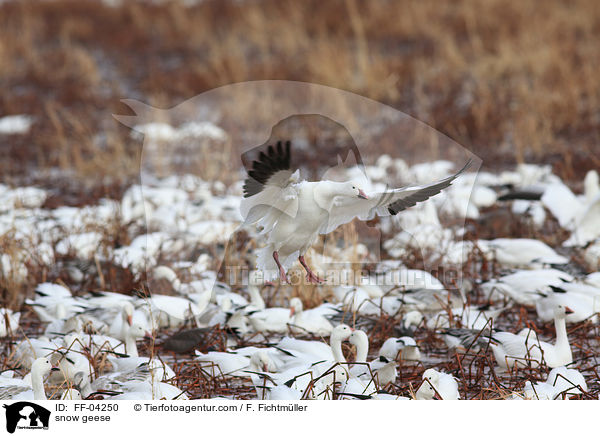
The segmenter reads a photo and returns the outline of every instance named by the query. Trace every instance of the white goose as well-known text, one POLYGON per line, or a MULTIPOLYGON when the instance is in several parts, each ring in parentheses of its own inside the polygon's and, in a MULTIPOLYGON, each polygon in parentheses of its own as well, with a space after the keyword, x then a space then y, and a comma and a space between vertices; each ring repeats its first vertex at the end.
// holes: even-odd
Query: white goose
POLYGON ((490 259, 494 259, 500 263, 509 266, 541 267, 546 264, 565 264, 569 262, 569 259, 556 253, 553 249, 541 241, 536 239, 516 238, 512 239, 506 238, 500 238, 493 240, 479 240, 478 245, 485 255, 490 259))
POLYGON ((549 374, 546 383, 547 383, 555 387, 558 395, 562 398, 563 396, 567 399, 574 396, 579 395, 588 390, 587 384, 583 375, 578 370, 561 366, 552 369, 549 374))
POLYGON ((303 310, 303 303, 299 298, 295 297, 290 300, 291 331, 297 333, 308 333, 326 337, 330 335, 333 328, 333 326, 329 320, 320 314, 318 310, 303 310))
POLYGON ((35 360, 31 367, 31 373, 27 375, 23 379, 4 377, 0 377, 0 400, 45 400, 47 399, 44 387, 44 378, 53 368, 49 358, 42 357, 35 360))
MULTIPOLYGON (((540 319, 545 322, 552 320, 554 317, 554 308, 558 304, 569 307, 572 311, 566 318, 566 323, 577 323, 588 319, 596 323, 598 319, 598 312, 600 312, 600 289, 595 288, 599 294, 595 296, 590 294, 575 292, 568 292, 565 287, 552 287, 552 291, 536 301, 536 310, 540 319)), ((585 285, 571 284, 577 286, 583 286, 585 285)))
POLYGON ((127 331, 124 343, 125 347, 125 352, 131 357, 139 357, 136 341, 145 337, 152 338, 151 334, 144 329, 145 328, 136 323, 132 324, 127 331))
POLYGON ((290 310, 289 308, 275 307, 267 308, 255 312, 249 315, 248 320, 253 328, 257 332, 286 333, 288 330, 288 326, 292 319, 290 310))
POLYGON ((382 345, 377 355, 385 357, 389 361, 395 361, 399 358, 406 361, 419 361, 421 357, 420 351, 414 338, 408 336, 404 336, 399 338, 391 337, 386 340, 382 345))
POLYGON ((20 312, 14 312, 7 308, 0 308, 0 337, 5 337, 10 334, 17 331, 21 314, 20 312))
POLYGON ((460 395, 458 389, 458 384, 456 380, 452 375, 438 371, 432 368, 429 368, 422 374, 423 382, 416 393, 416 398, 419 400, 432 400, 436 392, 440 396, 442 400, 460 400, 460 395))
POLYGON ((527 332, 517 335, 507 332, 499 332, 491 334, 492 340, 497 343, 491 343, 491 347, 497 362, 500 367, 506 369, 516 366, 521 367, 531 366, 536 367, 540 366, 543 360, 551 368, 568 364, 572 362, 572 354, 567 334, 565 317, 572 312, 569 308, 561 305, 557 305, 554 310, 554 321, 556 333, 556 343, 555 345, 537 340, 528 335, 527 332))
POLYGON ((353 330, 348 325, 340 324, 333 329, 330 336, 330 345, 321 342, 300 340, 288 337, 281 339, 276 348, 282 350, 287 354, 281 357, 284 363, 281 367, 289 386, 303 393, 307 390, 312 380, 319 379, 313 385, 311 392, 311 398, 330 398, 334 390, 334 382, 338 383, 348 379, 348 367, 344 364, 346 360, 342 351, 342 342, 349 338, 353 330))
POLYGON ((279 274, 281 281, 287 282, 285 269, 290 267, 296 256, 307 272, 307 281, 314 283, 322 283, 321 279, 311 270, 303 256, 321 234, 328 234, 341 225, 349 222, 356 218, 367 221, 377 215, 384 216, 395 215, 399 212, 431 197, 450 185, 466 167, 454 175, 430 184, 389 190, 366 194, 356 181, 340 182, 329 181, 309 182, 300 180, 298 170, 294 174, 291 169, 290 142, 284 144, 280 141, 276 146, 269 146, 266 153, 260 153, 259 158, 254 161, 244 185, 244 198, 239 208, 245 225, 257 224, 262 227, 261 234, 268 235, 267 245, 257 252, 257 267, 265 272, 265 278, 271 280, 279 274))
MULTIPOLYGON (((374 385, 368 383, 372 379, 371 374, 373 374, 374 380, 379 387, 383 387, 395 381, 397 377, 396 362, 394 359, 390 359, 380 354, 377 359, 367 363, 369 344, 368 337, 364 331, 360 330, 355 330, 351 335, 349 339, 350 343, 356 346, 356 359, 357 364, 351 369, 351 374, 359 378, 367 381, 367 383, 363 383, 362 395, 366 390, 372 390, 374 385)), ((390 338, 395 340, 397 338, 390 338)))
POLYGON ((498 279, 493 279, 481 285, 481 288, 488 299, 495 301, 506 296, 523 305, 533 305, 541 297, 540 292, 552 286, 561 286, 574 280, 573 276, 565 272, 554 269, 538 269, 536 270, 519 270, 498 279))

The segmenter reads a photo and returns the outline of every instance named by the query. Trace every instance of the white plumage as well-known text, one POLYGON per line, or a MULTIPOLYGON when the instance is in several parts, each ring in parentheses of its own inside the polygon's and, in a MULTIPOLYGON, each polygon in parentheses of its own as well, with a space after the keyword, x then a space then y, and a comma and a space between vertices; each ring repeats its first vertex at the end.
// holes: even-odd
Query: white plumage
POLYGON ((265 272, 265 279, 274 279, 278 273, 283 281, 287 281, 285 270, 290 267, 296 256, 307 271, 307 281, 321 284, 321 279, 306 265, 303 255, 316 241, 320 234, 330 233, 338 227, 355 219, 369 220, 377 216, 393 215, 431 197, 450 185, 466 168, 469 164, 454 175, 432 183, 369 193, 365 193, 356 181, 338 182, 325 180, 314 182, 300 180, 299 171, 292 173, 290 166, 290 143, 283 144, 279 141, 276 146, 269 146, 267 153, 261 153, 249 172, 244 187, 244 198, 239 208, 245 225, 256 224, 267 239, 265 247, 257 251, 257 267, 265 272))

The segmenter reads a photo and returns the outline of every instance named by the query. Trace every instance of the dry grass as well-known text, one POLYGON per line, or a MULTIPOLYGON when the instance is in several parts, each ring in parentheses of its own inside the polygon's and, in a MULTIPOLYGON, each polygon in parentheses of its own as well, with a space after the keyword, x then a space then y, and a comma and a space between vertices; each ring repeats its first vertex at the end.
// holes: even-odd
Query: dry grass
MULTIPOLYGON (((593 0, 507 2, 500 0, 475 0, 402 2, 345 0, 327 1, 206 1, 188 8, 179 3, 123 2, 122 6, 110 7, 96 1, 62 0, 39 2, 5 2, 0 4, 0 114, 33 114, 37 119, 29 134, 21 136, 0 136, 4 159, 0 160, 0 182, 19 184, 37 183, 53 190, 44 207, 92 204, 102 197, 121 198, 125 188, 139 177, 141 143, 130 136, 130 130, 111 118, 113 113, 129 113, 119 100, 132 97, 164 109, 220 85, 247 80, 282 79, 312 82, 348 90, 383 102, 420 119, 482 157, 484 165, 499 170, 524 161, 552 164, 555 174, 578 183, 584 170, 599 167, 600 97, 600 10, 593 0), (58 177, 49 170, 62 169, 58 177)), ((490 353, 459 355, 448 353, 439 336, 422 328, 416 338, 423 352, 434 359, 437 366, 461 377, 461 393, 469 398, 499 398, 522 386, 525 378, 542 378, 541 372, 495 375, 490 353)), ((233 394, 251 398, 252 390, 238 381, 220 380, 188 356, 168 356, 177 373, 176 383, 196 398, 233 394)), ((556 246, 567 236, 550 219, 540 232, 518 220, 503 206, 494 225, 495 208, 484 211, 480 222, 468 222, 469 238, 506 236, 535 237, 556 246)), ((0 277, 0 305, 18 309, 37 282, 61 280, 73 286, 63 266, 78 259, 72 252, 56 258, 58 269, 38 268, 34 257, 28 264, 29 275, 23 280, 16 272, 0 277)), ((94 263, 83 283, 72 289, 77 292, 105 289, 117 291, 143 290, 145 280, 111 263, 94 263)), ((598 395, 597 327, 585 322, 572 327, 577 357, 588 374, 596 374, 590 391, 598 395)), ((316 306, 329 296, 329 289, 300 284, 285 295, 276 288, 262 290, 269 304, 281 304, 291 296, 300 296, 307 307, 316 306)), ((239 162, 239 144, 226 143, 217 162, 203 170, 208 179, 218 178, 229 183, 237 178, 234 162, 239 162)), ((219 247, 194 247, 232 265, 246 265, 253 242, 242 233, 230 252, 219 247)), ((419 386, 424 365, 405 363, 391 392, 411 395, 419 386)), ((374 322, 369 333, 374 349, 401 323, 401 318, 382 316, 374 322)), ((482 281, 496 275, 495 265, 479 261, 480 253, 475 252, 463 271, 466 277, 482 281)), ((516 329, 536 322, 535 313, 517 308, 509 312, 502 327, 516 329)), ((116 223, 103 233, 102 247, 126 245, 132 235, 116 223)), ((9 233, 0 237, 0 252, 18 264, 24 250, 9 233)), ((30 310, 24 314, 23 333, 35 337, 42 331, 41 325, 30 310)), ((348 225, 339 231, 352 248, 356 246, 356 229, 348 225)), ((421 268, 424 259, 414 256, 403 260, 411 267, 421 268)), ((551 324, 536 326, 547 338, 553 335, 551 324)), ((256 109, 248 101, 239 103, 251 116, 256 109)), ((159 337, 156 350, 152 344, 149 352, 164 355, 159 337)), ((356 252, 349 254, 351 262, 359 262, 356 252)), ((471 304, 480 303, 476 288, 471 304)), ((2 368, 10 367, 4 355, 2 368)))
POLYGON ((123 113, 120 98, 133 97, 161 107, 169 107, 199 93, 232 82, 262 79, 285 79, 312 82, 342 88, 385 102, 432 125, 495 166, 526 160, 552 163, 559 175, 574 178, 582 170, 600 165, 597 154, 600 96, 599 55, 600 13, 593 0, 535 2, 473 1, 370 2, 351 0, 322 3, 265 0, 258 2, 208 1, 189 8, 175 1, 157 5, 127 1, 115 8, 93 1, 60 1, 44 2, 12 2, 0 4, 0 80, 5 91, 0 98, 0 114, 29 113, 38 117, 34 129, 25 137, 3 138, 9 153, 0 168, 3 180, 30 174, 32 168, 60 167, 86 183, 97 183, 109 175, 112 181, 137 177, 140 144, 129 138, 128 130, 113 120, 111 113, 123 113))

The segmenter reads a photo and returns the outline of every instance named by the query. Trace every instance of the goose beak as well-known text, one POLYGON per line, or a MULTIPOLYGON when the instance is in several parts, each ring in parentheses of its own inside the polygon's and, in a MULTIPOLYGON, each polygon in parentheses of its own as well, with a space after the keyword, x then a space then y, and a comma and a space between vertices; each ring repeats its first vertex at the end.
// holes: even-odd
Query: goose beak
POLYGON ((565 307, 565 314, 573 314, 574 312, 571 308, 567 307, 565 307))
POLYGON ((127 317, 127 322, 129 325, 130 327, 132 324, 132 316, 130 315, 128 316, 127 317))
POLYGON ((358 197, 362 199, 368 199, 368 197, 362 189, 357 190, 359 191, 358 197))
POLYGON ((293 317, 295 313, 295 309, 293 308, 294 307, 290 308, 290 315, 288 316, 293 317))
POLYGON ((57 366, 52 366, 51 368, 51 372, 55 371, 59 371, 61 369, 57 366))
POLYGON ((151 333, 149 332, 145 332, 144 336, 145 338, 149 338, 152 339, 153 337, 151 333))

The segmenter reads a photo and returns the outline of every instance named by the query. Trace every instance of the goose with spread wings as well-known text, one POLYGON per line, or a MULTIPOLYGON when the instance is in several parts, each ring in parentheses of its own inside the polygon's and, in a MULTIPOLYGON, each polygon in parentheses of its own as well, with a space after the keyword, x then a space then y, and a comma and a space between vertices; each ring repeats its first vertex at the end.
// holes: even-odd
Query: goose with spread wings
POLYGON ((324 283, 310 268, 304 258, 304 254, 316 241, 320 234, 328 234, 340 226, 357 218, 364 221, 379 216, 394 215, 439 193, 448 186, 470 165, 470 161, 456 174, 429 184, 390 189, 380 192, 367 193, 355 181, 339 182, 325 180, 314 182, 299 179, 299 170, 291 171, 291 143, 279 141, 260 154, 253 162, 244 185, 244 196, 240 208, 245 225, 257 225, 261 234, 267 237, 266 246, 257 252, 257 268, 264 272, 266 280, 271 280, 279 274, 281 280, 287 283, 286 271, 297 257, 307 273, 307 280, 312 283, 324 283))

